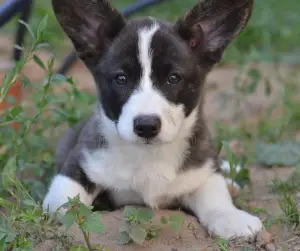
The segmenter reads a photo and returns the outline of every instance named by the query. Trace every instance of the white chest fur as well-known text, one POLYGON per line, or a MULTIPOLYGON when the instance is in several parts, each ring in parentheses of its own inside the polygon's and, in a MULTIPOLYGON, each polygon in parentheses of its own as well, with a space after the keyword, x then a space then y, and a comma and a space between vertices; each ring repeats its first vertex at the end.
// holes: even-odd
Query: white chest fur
POLYGON ((144 201, 152 207, 159 207, 159 205, 184 194, 189 193, 201 186, 213 173, 213 162, 209 159, 200 167, 186 171, 178 175, 178 171, 182 164, 187 150, 187 144, 167 145, 154 147, 143 145, 139 147, 133 145, 125 147, 120 144, 119 147, 105 149, 101 149, 91 152, 85 151, 85 161, 82 165, 88 177, 92 182, 116 191, 134 191, 141 195, 144 201))
POLYGON ((182 163, 185 153, 185 144, 181 145, 170 144, 162 146, 132 145, 120 143, 120 145, 102 149, 91 152, 85 151, 85 161, 82 165, 89 179, 95 183, 108 188, 118 190, 134 190, 143 193, 148 189, 159 192, 168 181, 172 181, 176 176, 176 174, 182 163))

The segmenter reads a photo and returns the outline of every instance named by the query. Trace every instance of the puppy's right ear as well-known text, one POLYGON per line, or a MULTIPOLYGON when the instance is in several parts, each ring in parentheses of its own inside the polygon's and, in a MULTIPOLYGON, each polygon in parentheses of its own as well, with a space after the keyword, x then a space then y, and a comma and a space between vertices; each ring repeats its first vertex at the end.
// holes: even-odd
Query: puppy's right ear
POLYGON ((87 66, 91 66, 97 62, 112 41, 124 27, 126 23, 124 17, 105 0, 52 0, 52 3, 55 14, 62 28, 72 41, 74 45, 79 57, 84 61, 87 66))

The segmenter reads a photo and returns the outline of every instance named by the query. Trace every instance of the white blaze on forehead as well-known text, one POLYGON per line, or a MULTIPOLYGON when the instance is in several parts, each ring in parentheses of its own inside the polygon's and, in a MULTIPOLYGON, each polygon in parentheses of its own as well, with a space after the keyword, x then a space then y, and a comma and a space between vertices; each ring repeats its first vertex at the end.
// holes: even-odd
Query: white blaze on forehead
POLYGON ((151 26, 147 26, 142 28, 138 31, 138 40, 139 56, 138 54, 139 61, 141 65, 142 70, 141 87, 143 89, 151 88, 152 87, 151 78, 150 79, 151 73, 152 63, 151 46, 151 42, 154 35, 159 28, 159 26, 155 21, 151 26))

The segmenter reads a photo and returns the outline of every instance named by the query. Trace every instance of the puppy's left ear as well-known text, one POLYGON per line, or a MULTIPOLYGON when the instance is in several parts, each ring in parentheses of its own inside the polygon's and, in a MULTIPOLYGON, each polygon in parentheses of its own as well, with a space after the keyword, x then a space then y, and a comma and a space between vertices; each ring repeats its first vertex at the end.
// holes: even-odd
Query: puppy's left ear
POLYGON ((125 20, 121 14, 109 4, 108 0, 52 0, 53 9, 58 21, 63 29, 72 41, 79 56, 83 60, 87 66, 93 66, 99 59, 107 49, 111 43, 125 26, 126 24, 125 20))
POLYGON ((197 58, 200 64, 210 67, 221 60, 224 50, 240 33, 247 24, 252 12, 253 4, 253 0, 202 0, 197 4, 182 18, 177 21, 175 27, 180 36, 186 41, 196 55, 197 58))

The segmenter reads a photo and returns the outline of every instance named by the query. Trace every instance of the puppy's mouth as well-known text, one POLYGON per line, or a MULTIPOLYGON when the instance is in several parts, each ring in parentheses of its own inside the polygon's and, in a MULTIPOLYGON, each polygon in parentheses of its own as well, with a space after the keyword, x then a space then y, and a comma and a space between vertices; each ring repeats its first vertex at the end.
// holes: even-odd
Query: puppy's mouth
POLYGON ((155 143, 155 139, 144 139, 144 144, 149 145, 151 145, 155 143))
POLYGON ((157 145, 163 144, 165 142, 162 142, 159 138, 145 139, 147 138, 143 139, 145 138, 139 138, 138 141, 136 141, 137 144, 142 145, 152 146, 157 145))

